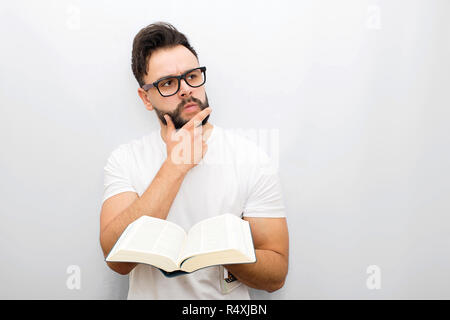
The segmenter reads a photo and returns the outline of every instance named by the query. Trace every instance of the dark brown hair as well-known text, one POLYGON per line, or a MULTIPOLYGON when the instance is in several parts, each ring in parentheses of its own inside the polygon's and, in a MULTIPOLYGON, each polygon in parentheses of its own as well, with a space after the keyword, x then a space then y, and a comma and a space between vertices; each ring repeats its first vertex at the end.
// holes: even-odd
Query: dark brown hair
POLYGON ((156 22, 145 27, 138 32, 133 41, 132 58, 132 70, 135 77, 141 87, 145 84, 143 79, 146 74, 147 76, 147 65, 152 53, 158 49, 163 48, 170 48, 179 45, 183 45, 193 53, 198 60, 198 57, 196 52, 189 42, 185 35, 179 32, 175 27, 168 23, 164 22, 156 22))

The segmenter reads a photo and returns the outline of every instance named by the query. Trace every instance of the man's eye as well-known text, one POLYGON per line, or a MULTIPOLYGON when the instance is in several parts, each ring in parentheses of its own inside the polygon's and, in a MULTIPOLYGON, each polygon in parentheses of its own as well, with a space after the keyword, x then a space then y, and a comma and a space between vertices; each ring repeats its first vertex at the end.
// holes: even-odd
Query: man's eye
POLYGON ((172 81, 173 80, 169 80, 167 81, 162 83, 161 86, 170 86, 172 81))

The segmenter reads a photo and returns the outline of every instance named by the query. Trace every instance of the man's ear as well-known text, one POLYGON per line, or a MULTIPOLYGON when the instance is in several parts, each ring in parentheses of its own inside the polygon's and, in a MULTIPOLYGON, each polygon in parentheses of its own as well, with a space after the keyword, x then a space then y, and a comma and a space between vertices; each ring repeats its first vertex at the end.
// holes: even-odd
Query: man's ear
POLYGON ((151 102, 148 98, 146 91, 141 88, 138 88, 138 94, 141 99, 143 102, 147 110, 151 111, 153 110, 153 106, 151 102))

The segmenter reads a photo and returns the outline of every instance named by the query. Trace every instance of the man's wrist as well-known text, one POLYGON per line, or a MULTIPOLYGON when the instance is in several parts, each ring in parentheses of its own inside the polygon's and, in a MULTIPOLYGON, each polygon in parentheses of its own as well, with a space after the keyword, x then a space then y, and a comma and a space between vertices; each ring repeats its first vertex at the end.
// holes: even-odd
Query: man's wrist
POLYGON ((175 175, 175 178, 184 178, 184 177, 187 173, 190 170, 186 170, 185 166, 176 164, 171 161, 170 159, 166 159, 163 164, 164 169, 167 169, 170 174, 175 175))

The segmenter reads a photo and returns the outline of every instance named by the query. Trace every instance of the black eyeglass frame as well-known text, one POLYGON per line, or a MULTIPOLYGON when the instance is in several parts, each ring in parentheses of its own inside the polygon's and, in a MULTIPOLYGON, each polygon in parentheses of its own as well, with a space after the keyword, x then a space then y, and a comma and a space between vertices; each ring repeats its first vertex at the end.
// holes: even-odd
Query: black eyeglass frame
POLYGON ((187 71, 181 75, 177 76, 170 76, 164 77, 152 83, 143 85, 142 88, 143 90, 147 91, 153 87, 156 87, 161 96, 166 97, 168 97, 174 95, 179 92, 181 80, 184 79, 186 83, 187 84, 191 87, 196 88, 201 86, 205 84, 206 80, 206 67, 204 66, 202 67, 198 67, 187 71), (167 95, 163 95, 160 91, 158 86, 159 82, 163 81, 164 80, 171 79, 169 78, 174 78, 178 80, 178 85, 177 89, 173 94, 167 95), (186 81, 186 75, 191 72, 198 69, 202 70, 203 76, 203 83, 197 86, 193 86, 186 81))

